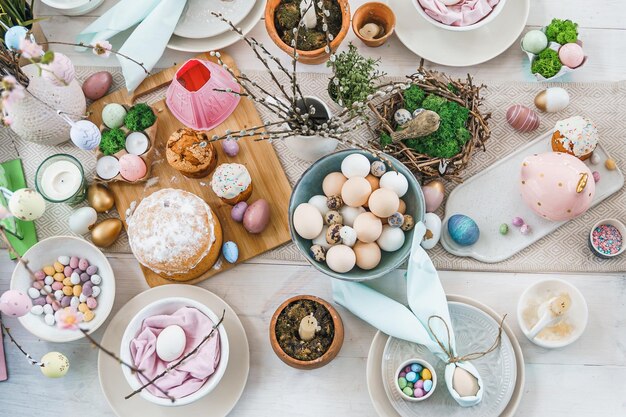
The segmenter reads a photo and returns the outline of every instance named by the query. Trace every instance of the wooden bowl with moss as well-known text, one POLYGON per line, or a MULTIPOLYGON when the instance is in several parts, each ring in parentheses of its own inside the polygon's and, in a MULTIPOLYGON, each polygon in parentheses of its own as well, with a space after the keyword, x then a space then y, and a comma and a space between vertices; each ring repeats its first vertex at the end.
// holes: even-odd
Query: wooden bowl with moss
POLYGON ((103 123, 100 127, 102 138, 99 146, 96 150, 97 159, 96 164, 96 179, 105 182, 121 181, 131 183, 143 182, 149 179, 152 162, 154 157, 158 120, 156 110, 147 104, 141 103, 131 106, 117 104, 107 105, 103 110, 103 123), (133 180, 123 177, 119 171, 119 162, 121 158, 129 154, 135 155, 141 159, 146 166, 145 175, 133 180), (116 159, 118 166, 117 172, 114 176, 115 170, 116 159))
POLYGON ((344 337, 344 330, 342 321, 337 311, 326 301, 318 297, 309 295, 300 295, 288 299, 281 304, 275 312, 270 323, 269 334, 272 348, 276 354, 283 362, 292 367, 303 370, 314 369, 324 366, 334 359, 340 351, 344 337))
MULTIPOLYGON (((322 10, 317 6, 318 1, 314 0, 317 23, 313 28, 301 28, 298 35, 297 44, 298 62, 305 64, 319 64, 328 60, 331 52, 335 52, 346 36, 350 27, 350 9, 348 0, 323 0, 325 7, 330 14, 326 19, 328 26, 328 32, 333 36, 328 50, 327 45, 326 33, 323 29, 324 22, 322 10)), ((301 0, 268 0, 265 11, 265 26, 270 37, 279 48, 293 57, 293 48, 290 43, 294 38, 293 29, 296 28, 301 18, 300 11, 301 0)))

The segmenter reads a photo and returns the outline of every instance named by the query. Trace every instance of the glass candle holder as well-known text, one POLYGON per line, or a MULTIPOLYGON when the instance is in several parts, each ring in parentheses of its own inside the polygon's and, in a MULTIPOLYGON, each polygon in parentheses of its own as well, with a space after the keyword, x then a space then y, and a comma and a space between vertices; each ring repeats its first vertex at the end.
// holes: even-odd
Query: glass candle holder
POLYGON ((87 183, 81 163, 73 156, 66 154, 57 154, 49 157, 43 161, 37 169, 35 181, 36 190, 43 196, 45 200, 54 203, 64 203, 72 205, 78 204, 86 198, 87 192, 87 183))

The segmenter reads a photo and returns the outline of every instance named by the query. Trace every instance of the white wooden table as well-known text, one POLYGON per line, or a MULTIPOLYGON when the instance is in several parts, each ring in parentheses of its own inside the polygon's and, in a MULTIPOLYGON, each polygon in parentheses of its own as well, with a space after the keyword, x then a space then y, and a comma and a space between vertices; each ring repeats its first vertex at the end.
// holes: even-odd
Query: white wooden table
MULTIPOLYGON (((376 416, 367 392, 365 369, 368 350, 375 330, 339 307, 345 325, 346 338, 338 358, 324 368, 308 372, 298 371, 284 365, 272 352, 268 338, 268 324, 274 310, 284 299, 297 294, 314 294, 331 301, 330 280, 305 264, 262 263, 251 261, 199 284, 221 297, 233 307, 242 321, 250 342, 251 362, 250 375, 243 395, 231 416, 376 416)), ((514 318, 517 299, 525 287, 549 275, 453 272, 440 273, 447 293, 472 297, 511 317, 509 321, 521 343, 526 363, 526 385, 518 416, 626 416, 626 274, 569 275, 565 277, 582 291, 589 305, 590 317, 586 333, 573 345, 562 350, 548 351, 531 345, 521 333, 514 318)), ((63 351, 71 360, 71 371, 64 379, 52 380, 41 376, 38 369, 29 365, 13 345, 5 341, 10 379, 0 384, 0 416, 114 416, 100 390, 96 368, 97 351, 84 341, 61 345, 38 341, 16 323, 11 327, 14 334, 37 359, 50 350, 63 351)), ((626 77, 626 7, 622 0, 585 1, 581 0, 533 0, 528 26, 541 26, 553 17, 570 18, 578 22, 590 61, 584 69, 572 75, 571 81, 621 80, 626 77)), ((524 69, 525 58, 514 45, 500 57, 479 66, 458 69, 443 68, 449 73, 461 76, 469 72, 484 80, 530 80, 524 69)), ((114 4, 116 0, 108 0, 88 16, 66 17, 36 2, 36 15, 51 17, 42 24, 49 40, 72 41, 77 33, 114 4)), ((115 311, 135 295, 147 289, 136 261, 131 255, 110 256, 117 280, 115 311)), ((394 39, 378 49, 361 48, 364 54, 383 58, 382 68, 392 75, 409 74, 417 67, 420 60, 394 39)), ((116 65, 115 59, 103 60, 90 54, 77 54, 70 48, 54 48, 69 55, 76 65, 116 65)), ((241 43, 227 49, 243 70, 256 67, 256 62, 241 43)), ((0 255, 0 292, 6 290, 14 265, 3 251, 0 255)), ((158 66, 166 67, 186 59, 192 55, 167 50, 158 66)), ((260 22, 251 33, 278 53, 260 22)), ((306 67, 305 71, 328 72, 321 66, 306 67)), ((351 0, 351 8, 355 9, 365 0, 351 0)), ((347 38, 362 46, 351 32, 347 38)), ((95 335, 99 339, 106 324, 95 335)))

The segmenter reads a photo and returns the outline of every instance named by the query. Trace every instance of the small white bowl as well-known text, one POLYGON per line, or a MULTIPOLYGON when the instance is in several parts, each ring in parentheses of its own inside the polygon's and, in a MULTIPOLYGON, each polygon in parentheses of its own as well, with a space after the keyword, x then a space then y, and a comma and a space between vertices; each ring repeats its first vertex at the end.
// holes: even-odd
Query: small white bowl
POLYGON ((42 0, 42 2, 48 6, 59 10, 62 14, 70 16, 74 16, 83 15, 93 10, 102 4, 104 0, 42 0))
MULTIPOLYGON (((208 317, 214 323, 219 322, 219 316, 206 306, 194 300, 181 297, 169 297, 149 304, 140 310, 130 321, 126 328, 122 337, 120 349, 120 357, 124 362, 132 364, 130 345, 131 341, 138 334, 145 319, 155 315, 172 314, 182 307, 190 307, 195 308, 208 317)), ((141 397, 155 404, 163 406, 183 406, 194 402, 207 395, 217 387, 226 370, 229 357, 229 343, 225 327, 221 324, 218 329, 220 340, 220 360, 215 371, 200 389, 189 395, 178 399, 173 403, 168 399, 155 396, 145 389, 140 392, 141 397)), ((123 373, 127 381, 134 391, 143 385, 135 374, 127 366, 122 366, 123 373)))
MULTIPOLYGON (((90 334, 103 324, 109 315, 113 305, 115 296, 115 279, 113 271, 106 257, 97 247, 83 239, 70 236, 59 236, 42 240, 29 249, 23 256, 32 270, 36 271, 55 262, 59 256, 76 256, 87 259, 91 264, 98 267, 98 275, 102 276, 101 292, 97 299, 98 305, 93 311, 95 315, 94 319, 86 323, 82 323, 79 327, 87 329, 90 334)), ((52 342, 69 342, 85 337, 80 330, 68 330, 60 329, 56 325, 50 326, 45 323, 43 317, 29 313, 18 319, 25 329, 40 339, 52 342)), ((20 290, 26 293, 33 280, 22 264, 18 264, 13 273, 11 280, 10 288, 20 290)))
POLYGON ((620 221, 616 219, 603 219, 594 224, 590 231, 589 236, 589 245, 593 254, 601 258, 608 259, 618 256, 624 253, 626 249, 626 226, 620 221), (593 239, 592 235, 595 228, 602 225, 612 225, 619 231, 622 236, 622 245, 621 250, 614 254, 605 254, 598 251, 596 247, 592 243, 593 239))
POLYGON ((566 281, 559 279, 548 279, 537 282, 528 287, 522 294, 518 302, 517 309, 517 318, 520 328, 526 337, 533 343, 541 347, 553 349, 565 347, 578 339, 583 333, 586 327, 588 320, 588 309, 587 304, 581 292, 571 284, 566 281), (567 319, 574 327, 572 333, 566 339, 552 340, 547 340, 535 338, 531 339, 528 335, 531 329, 527 326, 524 320, 524 311, 528 306, 530 301, 539 299, 545 301, 566 292, 571 297, 571 305, 566 314, 567 319))
POLYGON ((427 14, 419 2, 419 0, 412 0, 414 6, 422 17, 431 24, 439 28, 451 31, 460 32, 475 30, 493 21, 502 10, 507 0, 500 0, 498 4, 493 8, 492 12, 481 20, 471 25, 465 26, 453 26, 444 24, 434 19, 427 14))
POLYGON ((433 366, 429 363, 421 359, 417 358, 411 358, 402 363, 397 369, 395 375, 396 375, 396 379, 394 383, 395 388, 402 398, 407 401, 413 402, 417 402, 422 401, 428 398, 432 395, 436 388, 437 384, 437 376, 433 366), (424 368, 428 369, 431 373, 433 385, 430 391, 425 394, 424 396, 419 398, 415 397, 411 397, 405 394, 400 388, 397 380, 399 376, 400 372, 404 371, 404 368, 415 363, 420 364, 424 368))

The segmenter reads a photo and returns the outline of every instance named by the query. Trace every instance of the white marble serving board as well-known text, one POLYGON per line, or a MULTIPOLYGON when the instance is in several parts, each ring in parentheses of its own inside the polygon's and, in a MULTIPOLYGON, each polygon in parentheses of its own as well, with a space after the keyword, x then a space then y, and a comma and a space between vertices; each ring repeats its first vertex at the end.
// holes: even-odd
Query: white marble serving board
MULTIPOLYGON (((485 263, 496 263, 507 259, 555 230, 566 222, 553 222, 536 215, 523 201, 519 187, 520 169, 523 160, 529 155, 551 151, 550 139, 553 132, 549 131, 500 160, 488 168, 456 187, 450 194, 446 202, 441 243, 445 250, 452 254, 463 257, 470 257, 485 263), (480 230, 480 238, 474 245, 464 247, 457 244, 451 239, 447 231, 447 219, 455 214, 463 214, 472 218, 477 224, 480 230), (511 225, 512 219, 517 216, 522 217, 532 230, 529 235, 522 235, 517 228, 511 225), (503 236, 499 232, 499 226, 503 223, 509 224, 509 233, 503 236)), ((622 188, 624 184, 624 176, 619 169, 609 171, 604 165, 604 161, 610 156, 599 144, 594 153, 600 156, 600 163, 593 165, 589 160, 585 161, 592 171, 599 171, 601 180, 596 184, 596 192, 592 202, 593 207, 622 188)), ((589 230, 581 231, 581 246, 588 243, 583 240, 589 230)))

